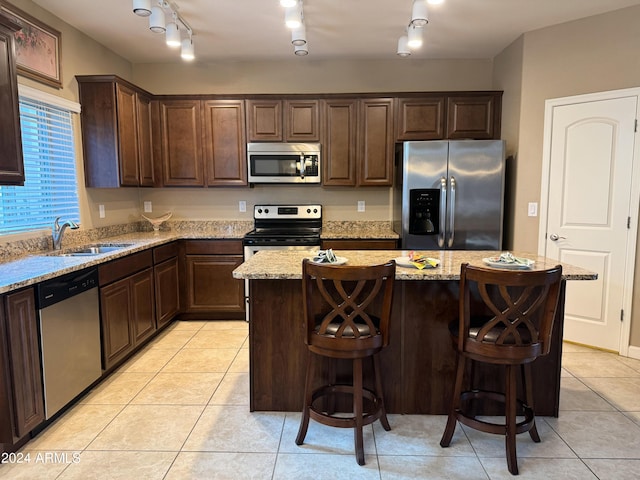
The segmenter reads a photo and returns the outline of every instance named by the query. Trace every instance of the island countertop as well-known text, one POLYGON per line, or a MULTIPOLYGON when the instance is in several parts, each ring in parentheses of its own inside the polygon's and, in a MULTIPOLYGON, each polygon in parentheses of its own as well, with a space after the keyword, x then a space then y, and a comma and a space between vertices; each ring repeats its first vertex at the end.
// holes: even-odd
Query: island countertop
MULTIPOLYGON (((303 259, 312 257, 318 248, 308 250, 264 250, 258 252, 233 271, 233 277, 238 279, 259 280, 273 280, 302 279, 301 263, 303 259)), ((460 266, 463 262, 479 266, 486 266, 482 259, 497 256, 502 252, 495 251, 443 250, 441 251, 420 251, 420 253, 439 261, 439 265, 434 268, 426 268, 421 270, 411 267, 398 266, 396 270, 396 280, 459 280, 460 266)), ((380 264, 395 258, 408 256, 409 250, 333 250, 337 256, 346 258, 348 265, 367 265, 380 264)), ((598 278, 596 273, 568 264, 564 264, 555 260, 525 252, 511 252, 517 256, 529 259, 535 262, 531 270, 542 270, 551 268, 559 264, 563 266, 563 277, 567 280, 594 280, 598 278)))

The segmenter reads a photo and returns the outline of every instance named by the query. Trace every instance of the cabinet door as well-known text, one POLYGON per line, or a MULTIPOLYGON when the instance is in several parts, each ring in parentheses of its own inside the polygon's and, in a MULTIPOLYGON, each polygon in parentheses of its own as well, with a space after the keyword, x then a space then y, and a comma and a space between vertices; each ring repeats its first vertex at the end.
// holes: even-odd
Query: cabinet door
POLYGON ((275 141, 283 141, 282 120, 282 102, 279 100, 247 100, 247 104, 248 142, 275 141))
POLYGON ((179 287, 178 258, 174 257, 159 264, 154 267, 156 310, 157 328, 160 328, 170 321, 179 312, 179 287))
POLYGON ((204 178, 202 158, 201 119, 200 100, 166 100, 160 102, 160 118, 161 122, 163 181, 164 186, 204 186, 204 178))
POLYGON ((320 141, 320 112, 318 100, 286 100, 284 103, 284 116, 283 120, 284 136, 284 140, 288 142, 316 142, 320 141))
POLYGON ((211 186, 220 185, 247 185, 247 172, 245 126, 244 104, 242 100, 203 101, 204 132, 205 136, 204 159, 206 167, 207 179, 207 185, 211 186))
POLYGON ((20 438, 44 421, 44 399, 40 361, 37 321, 35 303, 34 292, 31 288, 6 295, 6 333, 8 341, 9 357, 9 370, 11 374, 13 393, 15 432, 16 437, 20 438))
POLYGON ((433 96, 435 97, 417 98, 398 98, 396 101, 396 141, 425 140, 435 140, 444 138, 444 96, 433 96))
POLYGON ((187 286, 187 300, 186 309, 188 313, 244 312, 244 281, 232 278, 232 273, 243 261, 243 257, 238 255, 186 255, 187 286))
POLYGON ((137 93, 136 97, 137 117, 138 162, 139 166, 139 186, 155 186, 156 182, 154 166, 152 130, 152 117, 151 100, 148 96, 137 93))
POLYGON ((140 177, 138 155, 139 152, 137 134, 138 124, 136 98, 136 93, 133 89, 121 84, 116 84, 116 92, 118 143, 120 175, 120 184, 124 186, 138 186, 140 177))
POLYGON ((331 99, 323 101, 323 115, 324 119, 322 160, 323 164, 323 174, 322 183, 326 186, 356 186, 356 176, 357 150, 356 146, 357 136, 357 99, 331 99))
POLYGON ((447 98, 447 139, 500 139, 501 95, 476 95, 452 96, 447 98))
POLYGON ((156 329, 153 273, 151 267, 135 275, 130 278, 130 283, 132 294, 132 314, 134 341, 134 345, 138 344, 150 336, 156 329))
POLYGON ((0 113, 0 153, 0 184, 22 185, 24 181, 24 170, 17 87, 17 77, 14 53, 14 31, 19 30, 19 26, 10 21, 4 16, 0 14, 0 113))
POLYGON ((359 140, 358 185, 367 186, 392 186, 394 145, 393 138, 393 98, 381 98, 379 99, 364 99, 360 100, 359 124, 359 140))
POLYGON ((133 299, 129 279, 125 278, 100 289, 101 318, 102 326, 103 358, 105 371, 133 350, 134 344, 134 335, 132 329, 133 324, 132 317, 132 305, 133 299))

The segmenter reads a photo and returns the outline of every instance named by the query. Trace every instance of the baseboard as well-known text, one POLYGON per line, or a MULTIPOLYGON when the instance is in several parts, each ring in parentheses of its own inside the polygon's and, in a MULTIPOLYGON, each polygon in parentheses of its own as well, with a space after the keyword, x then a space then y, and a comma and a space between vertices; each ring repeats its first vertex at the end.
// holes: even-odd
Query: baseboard
POLYGON ((640 347, 634 346, 629 346, 628 349, 628 357, 636 359, 640 359, 640 347))

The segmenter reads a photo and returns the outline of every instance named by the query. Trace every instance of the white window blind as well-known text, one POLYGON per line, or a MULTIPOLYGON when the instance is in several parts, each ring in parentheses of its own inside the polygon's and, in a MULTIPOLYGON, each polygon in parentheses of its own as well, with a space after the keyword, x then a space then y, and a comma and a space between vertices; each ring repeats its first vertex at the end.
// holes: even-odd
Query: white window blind
POLYGON ((72 113, 69 109, 37 99, 20 96, 19 100, 25 175, 25 186, 0 186, 0 233, 14 233, 51 227, 55 218, 60 216, 65 220, 79 221, 79 208, 75 162, 75 147, 73 130, 72 113))

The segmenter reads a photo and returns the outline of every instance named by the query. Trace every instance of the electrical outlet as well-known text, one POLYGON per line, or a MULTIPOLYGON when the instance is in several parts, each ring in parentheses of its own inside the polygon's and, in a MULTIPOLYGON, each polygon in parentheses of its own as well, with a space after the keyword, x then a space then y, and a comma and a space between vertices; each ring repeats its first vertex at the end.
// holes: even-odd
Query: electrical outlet
POLYGON ((242 212, 246 212, 246 201, 239 201, 239 211, 242 212))
POLYGON ((145 213, 149 213, 153 211, 152 208, 152 202, 150 201, 144 201, 144 211, 145 213))
POLYGON ((99 207, 99 216, 100 218, 104 218, 106 217, 105 206, 102 204, 100 204, 99 207))
POLYGON ((365 201, 358 201, 357 204, 357 211, 360 212, 365 212, 365 201))
POLYGON ((538 203, 536 202, 532 202, 528 203, 528 216, 531 217, 536 217, 538 214, 538 203))

